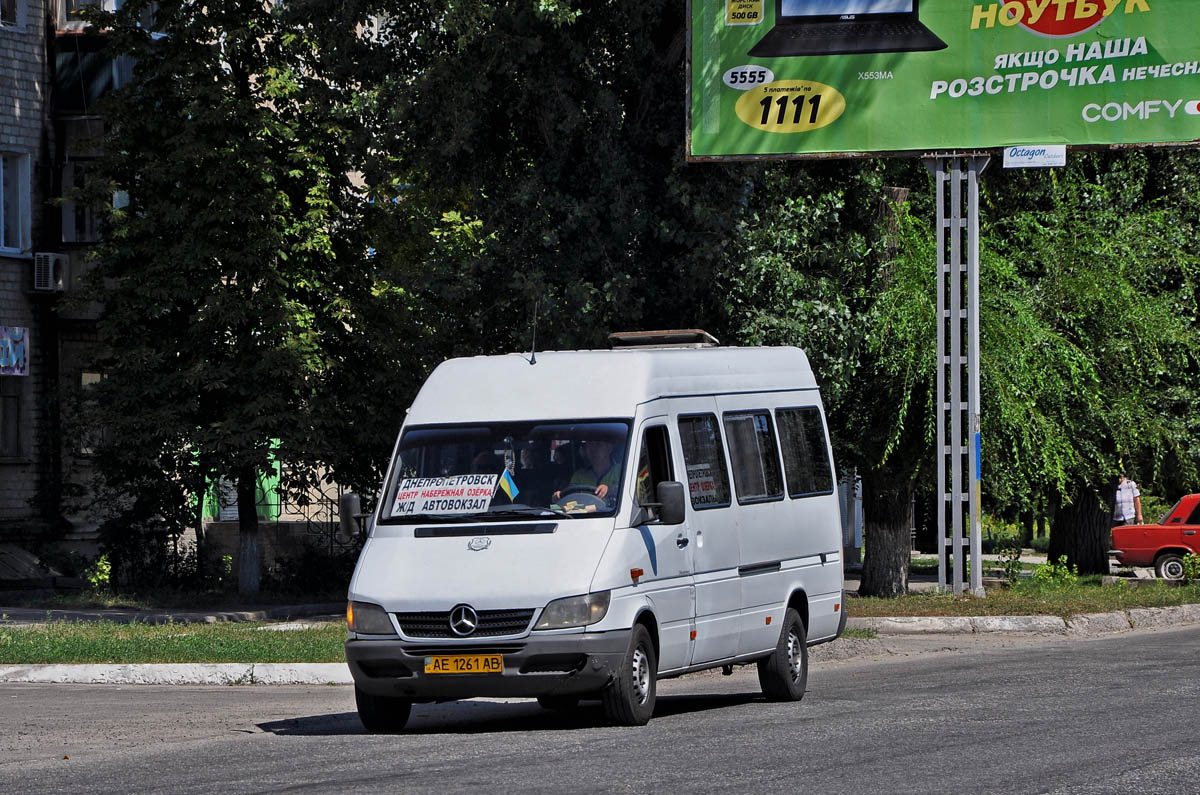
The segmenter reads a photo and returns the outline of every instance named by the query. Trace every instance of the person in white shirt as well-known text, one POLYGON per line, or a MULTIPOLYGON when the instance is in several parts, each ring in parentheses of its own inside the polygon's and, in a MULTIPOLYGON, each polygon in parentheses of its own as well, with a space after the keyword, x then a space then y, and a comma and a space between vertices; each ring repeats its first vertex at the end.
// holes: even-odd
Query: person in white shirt
POLYGON ((1125 474, 1120 474, 1116 491, 1115 504, 1112 520, 1113 526, 1118 526, 1132 524, 1142 524, 1143 520, 1140 493, 1136 483, 1126 478, 1125 474))

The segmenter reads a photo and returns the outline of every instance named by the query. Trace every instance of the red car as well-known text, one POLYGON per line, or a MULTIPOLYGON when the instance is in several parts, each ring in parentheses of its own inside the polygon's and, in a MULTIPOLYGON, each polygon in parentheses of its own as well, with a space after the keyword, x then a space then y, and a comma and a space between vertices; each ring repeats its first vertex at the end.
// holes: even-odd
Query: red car
POLYGON ((1169 580, 1181 580, 1184 575, 1183 557, 1189 553, 1200 554, 1200 494, 1191 494, 1181 498, 1159 524, 1127 525, 1112 528, 1113 555, 1120 564, 1128 566, 1153 566, 1158 577, 1169 580))

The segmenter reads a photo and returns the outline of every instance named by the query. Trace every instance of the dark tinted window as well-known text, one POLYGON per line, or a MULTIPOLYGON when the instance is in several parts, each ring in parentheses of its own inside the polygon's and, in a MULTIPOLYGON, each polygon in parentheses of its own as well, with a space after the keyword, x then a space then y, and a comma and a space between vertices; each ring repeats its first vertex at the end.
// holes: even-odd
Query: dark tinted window
POLYGON ((832 469, 828 458, 826 438, 820 413, 816 407, 778 409, 776 413, 789 495, 793 497, 831 493, 833 489, 832 469))
POLYGON ((732 412, 724 414, 724 425, 730 449, 730 456, 735 486, 740 502, 783 498, 783 486, 777 449, 769 412, 763 411, 732 412))
POLYGON ((730 504, 728 480, 719 430, 715 415, 683 416, 678 421, 692 507, 702 509, 726 506, 730 504))

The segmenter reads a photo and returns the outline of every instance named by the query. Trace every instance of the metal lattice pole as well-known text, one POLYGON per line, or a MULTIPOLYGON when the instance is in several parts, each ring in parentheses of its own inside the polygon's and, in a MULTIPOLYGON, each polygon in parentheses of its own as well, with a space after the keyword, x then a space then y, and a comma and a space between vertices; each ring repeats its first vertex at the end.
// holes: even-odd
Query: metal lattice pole
POLYGON ((937 373, 937 417, 939 588, 959 594, 967 589, 982 596, 980 505, 981 481, 980 463, 979 342, 979 220, 978 177, 991 159, 986 155, 935 155, 924 161, 936 177, 937 233, 937 304, 938 308, 937 373))

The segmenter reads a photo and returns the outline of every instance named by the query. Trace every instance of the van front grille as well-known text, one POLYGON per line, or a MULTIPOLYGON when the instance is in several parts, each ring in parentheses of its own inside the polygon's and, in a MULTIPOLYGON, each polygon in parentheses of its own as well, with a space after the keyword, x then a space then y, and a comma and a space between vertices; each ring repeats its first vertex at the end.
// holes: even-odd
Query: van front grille
POLYGON ((403 634, 408 637, 438 639, 450 639, 506 636, 523 634, 528 628, 534 614, 535 609, 521 609, 517 610, 481 610, 477 612, 478 620, 476 629, 468 636, 462 636, 452 631, 450 623, 450 612, 428 612, 396 613, 395 615, 403 634))

